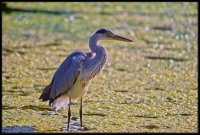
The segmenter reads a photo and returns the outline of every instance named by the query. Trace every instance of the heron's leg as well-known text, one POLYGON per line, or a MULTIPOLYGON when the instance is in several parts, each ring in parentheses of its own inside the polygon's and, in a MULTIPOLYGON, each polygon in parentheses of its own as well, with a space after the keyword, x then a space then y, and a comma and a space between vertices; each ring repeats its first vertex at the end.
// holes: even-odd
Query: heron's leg
POLYGON ((68 125, 67 130, 69 131, 70 120, 71 114, 70 108, 71 102, 71 98, 69 98, 69 102, 68 107, 69 105, 68 110, 68 125))
POLYGON ((80 109, 79 113, 80 115, 80 123, 82 128, 82 96, 81 98, 80 105, 80 109))

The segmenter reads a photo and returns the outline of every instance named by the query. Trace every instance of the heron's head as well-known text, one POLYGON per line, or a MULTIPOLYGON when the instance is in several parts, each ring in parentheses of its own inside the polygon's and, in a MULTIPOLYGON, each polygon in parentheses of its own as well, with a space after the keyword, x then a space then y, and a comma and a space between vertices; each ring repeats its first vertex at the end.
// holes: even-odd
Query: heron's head
POLYGON ((95 35, 98 39, 99 40, 116 40, 128 42, 133 42, 133 40, 114 34, 110 29, 103 28, 101 28, 97 30, 93 35, 95 35))

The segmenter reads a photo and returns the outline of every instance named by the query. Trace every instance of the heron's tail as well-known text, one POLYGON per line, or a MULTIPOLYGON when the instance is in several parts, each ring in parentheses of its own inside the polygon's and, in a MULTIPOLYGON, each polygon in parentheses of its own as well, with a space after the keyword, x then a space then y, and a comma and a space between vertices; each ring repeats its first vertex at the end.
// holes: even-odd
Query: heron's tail
POLYGON ((53 101, 52 100, 51 107, 57 111, 63 108, 63 109, 67 109, 68 108, 69 100, 69 96, 68 98, 67 94, 64 94, 58 97, 53 101))
POLYGON ((50 99, 50 94, 52 86, 52 83, 50 84, 44 88, 41 95, 39 99, 43 101, 51 100, 50 99))

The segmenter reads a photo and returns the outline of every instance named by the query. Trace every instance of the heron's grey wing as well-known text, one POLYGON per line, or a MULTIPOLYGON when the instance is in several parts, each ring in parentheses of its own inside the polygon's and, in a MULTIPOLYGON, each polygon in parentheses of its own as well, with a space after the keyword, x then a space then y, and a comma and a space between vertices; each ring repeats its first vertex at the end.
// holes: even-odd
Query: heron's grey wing
POLYGON ((65 60, 60 66, 55 73, 53 79, 52 89, 51 90, 50 97, 53 99, 57 97, 63 93, 64 93, 71 89, 72 85, 73 86, 77 79, 81 71, 82 65, 82 63, 85 59, 85 55, 81 52, 74 52, 65 59, 65 60))

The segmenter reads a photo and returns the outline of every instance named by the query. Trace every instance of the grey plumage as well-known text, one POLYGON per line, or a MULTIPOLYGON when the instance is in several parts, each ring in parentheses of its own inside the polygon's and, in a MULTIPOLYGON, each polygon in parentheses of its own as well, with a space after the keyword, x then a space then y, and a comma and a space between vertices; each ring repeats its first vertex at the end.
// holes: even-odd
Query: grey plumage
MULTIPOLYGON (((50 84, 44 88, 44 89, 39 99, 43 101, 48 101, 49 99, 49 105, 53 107, 54 109, 58 110, 62 108, 66 108, 70 106, 71 98, 74 99, 81 97, 81 108, 80 112, 81 122, 81 127, 82 125, 82 96, 86 94, 87 90, 87 88, 89 85, 92 79, 100 73, 104 68, 106 64, 108 56, 106 49, 98 44, 99 39, 100 40, 104 40, 108 39, 119 40, 128 42, 132 42, 132 40, 122 37, 119 36, 114 34, 108 29, 101 28, 91 35, 89 42, 89 46, 91 50, 92 51, 80 51, 74 52, 67 57, 59 67, 55 73, 50 84)), ((71 115, 69 107, 68 118, 68 122, 69 120, 71 115)))

